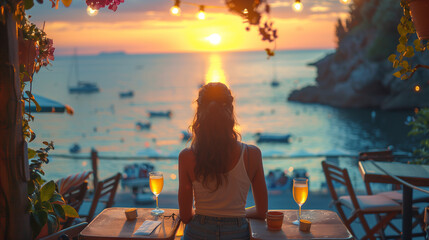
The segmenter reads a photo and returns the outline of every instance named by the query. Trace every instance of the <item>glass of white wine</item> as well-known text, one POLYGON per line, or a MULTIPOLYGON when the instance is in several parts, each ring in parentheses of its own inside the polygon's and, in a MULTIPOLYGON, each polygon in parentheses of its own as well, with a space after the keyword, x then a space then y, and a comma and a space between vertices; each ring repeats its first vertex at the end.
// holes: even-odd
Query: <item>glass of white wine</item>
POLYGON ((149 180, 150 188, 152 192, 156 197, 156 208, 153 210, 151 212, 152 215, 160 215, 164 213, 164 210, 158 208, 158 197, 161 192, 163 188, 164 182, 163 173, 158 171, 155 172, 150 172, 149 175, 149 180))
POLYGON ((306 178, 297 178, 293 179, 293 197, 295 201, 299 206, 298 218, 297 220, 293 222, 293 224, 298 225, 301 218, 301 206, 306 202, 308 195, 308 179, 306 178))

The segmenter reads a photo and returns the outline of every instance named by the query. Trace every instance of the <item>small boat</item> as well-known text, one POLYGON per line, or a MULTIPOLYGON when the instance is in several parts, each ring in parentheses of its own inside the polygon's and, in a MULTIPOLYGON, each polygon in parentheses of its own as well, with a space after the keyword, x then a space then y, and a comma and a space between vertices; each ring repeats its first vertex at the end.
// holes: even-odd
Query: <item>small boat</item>
POLYGON ((97 84, 93 82, 88 82, 80 81, 78 67, 77 52, 75 49, 71 70, 68 79, 68 89, 70 94, 77 94, 84 93, 82 94, 95 93, 100 91, 100 90, 97 84), (70 84, 72 77, 74 71, 75 78, 77 81, 76 85, 70 85, 70 84))
POLYGON ((182 131, 182 138, 181 136, 182 141, 187 141, 191 139, 192 138, 192 134, 187 131, 182 131))
POLYGON ((276 87, 277 87, 281 84, 275 79, 271 82, 271 87, 275 88, 276 87))
POLYGON ((279 134, 261 133, 256 133, 255 135, 257 139, 257 143, 288 143, 290 142, 291 134, 279 134))
POLYGON ((143 122, 145 123, 141 122, 137 122, 136 125, 136 126, 138 130, 149 129, 151 128, 151 123, 149 122, 143 122))
POLYGON ((169 109, 168 111, 148 111, 149 116, 152 117, 162 117, 171 118, 172 113, 169 109))
POLYGON ((130 188, 132 190, 133 194, 137 194, 140 192, 146 192, 150 191, 149 180, 149 172, 153 171, 155 167, 151 164, 147 163, 142 163, 138 164, 136 163, 134 164, 126 165, 124 168, 124 173, 121 182, 122 187, 126 188, 130 188))
POLYGON ((69 152, 73 154, 78 153, 82 150, 81 149, 80 144, 79 146, 76 142, 69 150, 69 152))
POLYGON ((68 91, 69 89, 69 93, 95 93, 100 91, 99 87, 94 83, 84 82, 80 82, 82 81, 78 82, 76 86, 69 86, 68 91))
POLYGON ((119 94, 120 98, 132 98, 134 95, 134 93, 131 89, 130 91, 124 92, 120 92, 119 94))

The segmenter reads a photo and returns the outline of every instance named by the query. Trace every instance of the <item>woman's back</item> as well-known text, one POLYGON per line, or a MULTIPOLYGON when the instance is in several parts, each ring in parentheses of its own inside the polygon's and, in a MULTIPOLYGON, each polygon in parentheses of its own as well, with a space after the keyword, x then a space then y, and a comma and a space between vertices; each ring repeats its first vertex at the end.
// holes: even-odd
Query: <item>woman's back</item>
POLYGON ((179 156, 179 199, 180 216, 183 222, 187 224, 184 234, 184 239, 213 239, 236 239, 249 239, 249 228, 246 217, 265 218, 268 204, 266 188, 260 149, 255 146, 242 144, 239 140, 240 135, 235 128, 236 122, 234 113, 233 98, 231 93, 227 86, 221 83, 209 83, 200 89, 197 101, 197 108, 192 126, 193 137, 191 147, 183 150, 179 156), (254 195, 255 207, 250 209, 244 209, 250 184, 254 195), (193 205, 194 195, 196 208, 194 213, 193 205))
POLYGON ((243 158, 246 146, 245 144, 241 144, 241 154, 236 164, 227 174, 225 183, 220 186, 213 192, 215 181, 209 182, 208 187, 205 187, 200 181, 196 180, 192 181, 195 201, 195 210, 196 214, 220 217, 245 217, 246 214, 245 209, 248 191, 251 183, 247 173, 243 158))

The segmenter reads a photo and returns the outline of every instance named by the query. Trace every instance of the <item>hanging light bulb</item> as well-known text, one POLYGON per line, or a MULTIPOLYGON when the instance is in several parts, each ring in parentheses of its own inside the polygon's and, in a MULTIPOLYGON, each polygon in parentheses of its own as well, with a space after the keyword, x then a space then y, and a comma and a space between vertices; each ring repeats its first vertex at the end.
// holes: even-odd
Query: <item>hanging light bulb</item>
POLYGON ((338 0, 341 1, 339 2, 343 4, 347 4, 351 1, 349 0, 338 0))
POLYGON ((89 5, 87 8, 87 14, 90 16, 96 16, 98 14, 98 10, 96 9, 91 8, 89 5))
POLYGON ((421 89, 419 85, 416 85, 414 88, 415 93, 416 92, 419 92, 421 89))
POLYGON ((200 5, 198 15, 197 13, 197 18, 201 20, 204 20, 206 17, 206 15, 204 11, 204 6, 202 5, 200 5))
POLYGON ((180 8, 180 0, 175 0, 175 4, 174 5, 170 10, 171 14, 176 15, 174 16, 179 16, 181 11, 180 8))
POLYGON ((243 14, 248 14, 248 11, 246 7, 243 11, 243 14))
POLYGON ((295 1, 292 6, 294 11, 299 12, 301 12, 303 8, 303 6, 300 0, 295 0, 295 1))

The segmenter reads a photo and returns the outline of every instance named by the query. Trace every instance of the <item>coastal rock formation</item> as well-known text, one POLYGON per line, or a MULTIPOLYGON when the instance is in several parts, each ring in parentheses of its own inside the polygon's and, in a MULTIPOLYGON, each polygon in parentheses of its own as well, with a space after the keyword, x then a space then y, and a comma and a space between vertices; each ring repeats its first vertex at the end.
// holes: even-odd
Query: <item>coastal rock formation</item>
MULTIPOLYGON (((399 2, 388 0, 355 0, 351 8, 349 17, 343 26, 342 20, 338 20, 336 35, 338 42, 337 50, 312 64, 317 68, 316 86, 309 86, 294 91, 289 95, 288 100, 310 103, 318 103, 341 107, 347 107, 358 108, 369 107, 385 109, 400 109, 429 106, 429 70, 419 69, 410 80, 402 81, 392 75, 395 71, 387 59, 390 54, 395 53, 399 37, 396 28, 402 14, 399 2), (421 90, 417 92, 413 89, 418 84, 421 90)), ((425 52, 414 57, 409 61, 414 65, 420 63, 429 65, 429 53, 425 52)))

